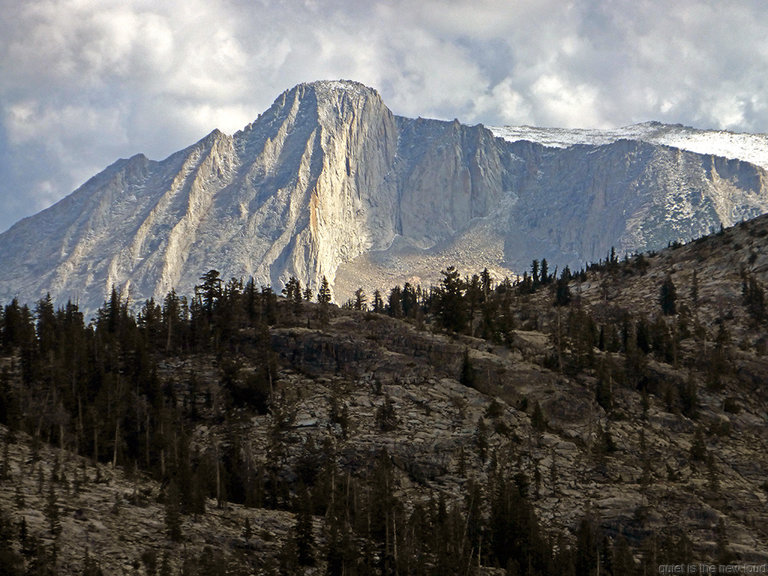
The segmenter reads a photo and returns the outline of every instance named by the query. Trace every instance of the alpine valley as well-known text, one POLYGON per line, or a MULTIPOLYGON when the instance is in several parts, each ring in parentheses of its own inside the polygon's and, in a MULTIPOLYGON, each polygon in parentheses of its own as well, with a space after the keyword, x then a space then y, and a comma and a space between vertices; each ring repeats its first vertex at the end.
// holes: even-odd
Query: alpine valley
POLYGON ((202 271, 215 268, 226 278, 254 278, 257 284, 281 289, 292 275, 315 290, 325 275, 338 302, 346 301, 358 286, 383 289, 405 281, 427 285, 440 279, 434 272, 451 264, 463 269, 488 267, 496 278, 523 272, 534 258, 546 258, 552 265, 578 267, 605 257, 614 247, 619 255, 664 247, 670 242, 688 240, 768 211, 766 176, 768 137, 701 131, 647 123, 611 132, 471 127, 459 123, 394 116, 374 90, 350 81, 324 81, 300 85, 280 95, 269 110, 232 137, 216 130, 197 143, 157 163, 141 155, 116 162, 52 207, 20 222, 0 236, 0 298, 32 302, 50 293, 55 302, 77 301, 82 311, 95 312, 114 286, 136 303, 161 298, 172 288, 190 294, 202 271))

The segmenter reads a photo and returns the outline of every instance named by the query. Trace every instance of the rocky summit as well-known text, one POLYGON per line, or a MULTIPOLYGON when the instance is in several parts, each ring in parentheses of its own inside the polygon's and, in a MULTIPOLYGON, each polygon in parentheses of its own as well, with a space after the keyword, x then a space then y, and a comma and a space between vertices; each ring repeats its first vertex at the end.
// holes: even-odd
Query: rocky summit
MULTIPOLYGON (((488 267, 497 278, 523 272, 533 258, 546 257, 553 265, 575 267, 604 257, 614 247, 621 254, 661 248, 674 241, 687 240, 768 211, 765 169, 749 161, 708 154, 700 132, 693 153, 678 139, 660 138, 661 129, 626 131, 626 137, 562 134, 544 137, 532 130, 487 130, 484 126, 394 116, 374 89, 350 81, 323 81, 300 85, 283 93, 266 112, 232 137, 216 130, 194 145, 158 162, 141 155, 119 160, 52 207, 13 226, 0 237, 0 298, 33 301, 49 293, 61 305, 70 299, 91 314, 105 301, 113 285, 134 302, 161 298, 171 287, 189 294, 202 271, 215 268, 225 277, 254 278, 257 284, 282 288, 292 275, 315 290, 326 276, 337 302, 343 302, 361 285, 383 288, 406 281, 427 285, 440 280, 435 271, 452 264, 465 268, 488 267)), ((724 154, 733 148, 718 147, 715 152, 724 154)))

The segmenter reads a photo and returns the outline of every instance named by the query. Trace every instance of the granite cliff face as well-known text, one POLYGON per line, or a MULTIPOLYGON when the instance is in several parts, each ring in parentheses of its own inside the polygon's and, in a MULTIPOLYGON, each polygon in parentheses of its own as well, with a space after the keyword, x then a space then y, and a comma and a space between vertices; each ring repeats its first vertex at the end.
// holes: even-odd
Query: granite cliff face
POLYGON ((764 213, 766 204, 766 173, 760 168, 745 162, 695 154, 677 149, 638 141, 620 140, 612 144, 597 146, 576 146, 563 150, 536 147, 526 142, 511 143, 511 151, 527 168, 518 172, 518 204, 510 211, 506 253, 508 259, 519 267, 531 263, 518 258, 536 251, 556 262, 577 263, 605 258, 613 246, 619 254, 660 248, 675 240, 685 241, 702 236, 723 225, 728 226, 764 213))
POLYGON ((408 280, 429 283, 440 268, 452 264, 463 268, 485 266, 502 275, 523 271, 533 258, 547 257, 553 265, 576 265, 603 257, 614 245, 619 252, 655 249, 768 211, 765 170, 747 162, 697 154, 637 140, 554 148, 524 141, 508 142, 481 126, 394 116, 375 91, 355 82, 315 82, 287 90, 257 120, 231 137, 216 130, 198 143, 159 162, 140 155, 118 161, 51 208, 22 221, 0 236, 0 263, 6 272, 0 282, 0 299, 35 300, 49 292, 59 303, 72 299, 91 312, 101 304, 113 284, 135 301, 162 296, 173 287, 188 294, 203 272, 215 267, 226 277, 250 277, 279 289, 292 274, 315 289, 324 275, 330 280, 337 301, 344 301, 361 283, 370 291, 408 280))

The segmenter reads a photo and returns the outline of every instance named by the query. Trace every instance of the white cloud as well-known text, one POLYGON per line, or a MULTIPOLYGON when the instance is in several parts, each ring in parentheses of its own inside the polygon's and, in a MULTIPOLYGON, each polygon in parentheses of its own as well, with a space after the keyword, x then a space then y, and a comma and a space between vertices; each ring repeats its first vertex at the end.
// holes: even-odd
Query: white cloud
POLYGON ((599 116, 597 104, 598 100, 598 92, 593 86, 584 83, 578 84, 556 75, 544 75, 534 82, 531 88, 533 99, 537 104, 537 118, 543 119, 543 124, 550 126, 574 127, 593 126, 599 126, 603 122, 599 116))
POLYGON ((218 128, 231 133, 255 118, 281 92, 299 82, 323 78, 354 78, 377 88, 395 113, 475 122, 605 127, 652 119, 719 128, 768 132, 768 108, 765 98, 768 80, 768 16, 759 0, 725 2, 637 0, 566 2, 559 0, 381 0, 366 4, 345 0, 269 2, 265 0, 35 0, 0 0, 0 229, 69 192, 89 176, 118 158, 141 152, 160 159, 218 128))

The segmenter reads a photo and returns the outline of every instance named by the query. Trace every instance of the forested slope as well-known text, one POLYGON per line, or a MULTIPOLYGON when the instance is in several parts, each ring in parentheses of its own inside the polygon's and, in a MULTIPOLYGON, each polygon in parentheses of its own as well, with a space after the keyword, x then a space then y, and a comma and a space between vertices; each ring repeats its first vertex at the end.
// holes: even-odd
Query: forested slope
POLYGON ((342 309, 332 305, 325 284, 316 296, 292 279, 281 297, 251 282, 223 281, 215 270, 204 273, 194 295, 168 294, 162 303, 144 302, 137 311, 116 291, 89 323, 72 303, 57 310, 46 298, 30 308, 13 301, 3 307, 0 421, 3 425, 0 556, 6 573, 115 573, 128 569, 146 573, 465 574, 472 566, 514 574, 589 574, 600 563, 602 573, 641 574, 664 564, 706 561, 752 563, 768 560, 766 521, 766 400, 765 219, 755 220, 684 246, 622 260, 613 253, 585 271, 553 270, 538 260, 519 282, 493 278, 485 271, 468 277, 449 267, 436 287, 401 285, 384 294, 361 289, 342 309))

